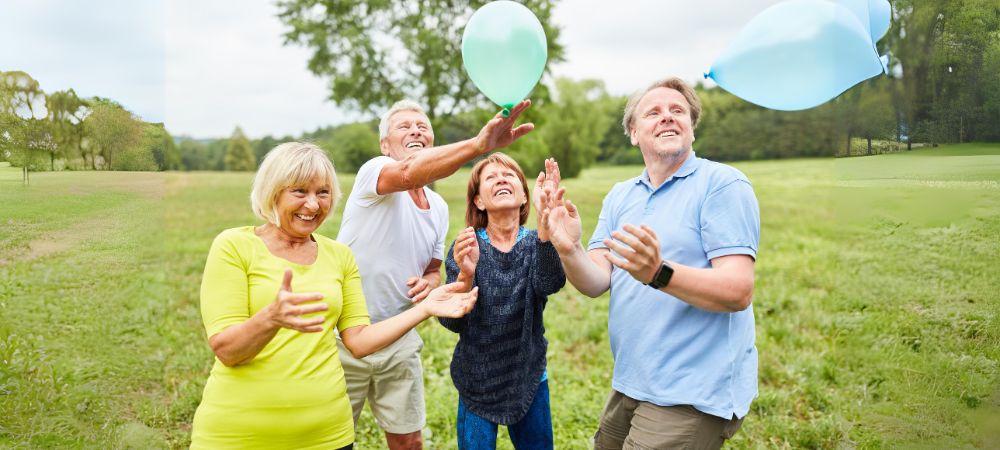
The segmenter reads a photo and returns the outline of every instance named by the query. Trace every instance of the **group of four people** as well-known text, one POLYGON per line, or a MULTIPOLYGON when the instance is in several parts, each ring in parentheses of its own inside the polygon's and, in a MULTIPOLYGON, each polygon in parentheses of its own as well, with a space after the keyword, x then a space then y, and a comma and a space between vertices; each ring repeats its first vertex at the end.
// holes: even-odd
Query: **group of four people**
POLYGON ((354 427, 367 400, 391 450, 421 448, 425 414, 420 353, 423 344, 413 327, 432 316, 460 336, 451 364, 451 376, 459 394, 456 423, 459 449, 495 448, 498 425, 506 425, 516 449, 553 449, 543 316, 548 295, 558 292, 567 280, 583 293, 594 298, 610 290, 609 333, 614 361, 612 389, 593 440, 595 449, 719 448, 739 428, 757 391, 757 362, 751 301, 760 225, 757 202, 748 179, 735 168, 696 157, 691 146, 702 107, 694 90, 678 78, 667 78, 632 96, 624 109, 623 129, 643 156, 645 170, 635 178, 616 184, 605 198, 594 234, 584 248, 580 215, 561 187, 557 162, 549 159, 531 191, 516 161, 496 151, 533 130, 533 124, 513 125, 531 102, 520 102, 507 117, 497 114, 473 139, 436 147, 430 122, 417 103, 398 101, 383 117, 379 126, 381 154, 359 168, 336 241, 314 233, 333 208, 340 194, 333 166, 322 150, 311 144, 285 143, 270 151, 257 171, 250 200, 254 211, 266 224, 225 230, 212 242, 200 291, 202 315, 211 348, 217 356, 193 422, 192 448, 352 448, 354 427), (463 164, 485 155, 473 168, 467 191, 466 226, 445 256, 448 204, 426 185, 455 173, 463 164), (532 204, 536 208, 537 231, 525 227, 532 204), (443 261, 449 283, 439 287, 443 261))

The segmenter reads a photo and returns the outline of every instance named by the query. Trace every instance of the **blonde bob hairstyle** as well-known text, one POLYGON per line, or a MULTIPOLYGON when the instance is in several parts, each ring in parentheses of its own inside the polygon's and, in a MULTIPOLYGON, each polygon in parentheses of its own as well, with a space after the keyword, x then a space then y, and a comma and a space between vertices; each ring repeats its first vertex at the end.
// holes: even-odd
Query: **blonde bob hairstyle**
POLYGON ((663 79, 653 83, 644 90, 634 93, 628 100, 624 109, 622 124, 625 136, 630 136, 634 123, 637 105, 645 95, 651 91, 658 88, 665 88, 674 89, 684 96, 690 107, 689 112, 692 124, 692 129, 696 129, 701 113, 701 102, 695 90, 682 79, 675 77, 663 79))
POLYGON ((472 170, 467 190, 466 226, 470 226, 477 229, 486 227, 488 223, 488 215, 486 211, 478 209, 475 203, 475 198, 479 193, 483 170, 491 163, 512 169, 517 175, 522 185, 527 201, 520 206, 520 214, 519 221, 521 225, 525 224, 530 213, 531 197, 524 173, 516 161, 510 157, 500 152, 495 152, 476 163, 472 170))
POLYGON ((280 227, 280 220, 276 203, 279 195, 286 188, 307 185, 315 176, 324 179, 330 191, 332 200, 331 211, 335 209, 341 194, 333 164, 322 149, 312 143, 288 142, 279 145, 268 152, 256 173, 250 197, 252 209, 256 216, 270 223, 280 227))

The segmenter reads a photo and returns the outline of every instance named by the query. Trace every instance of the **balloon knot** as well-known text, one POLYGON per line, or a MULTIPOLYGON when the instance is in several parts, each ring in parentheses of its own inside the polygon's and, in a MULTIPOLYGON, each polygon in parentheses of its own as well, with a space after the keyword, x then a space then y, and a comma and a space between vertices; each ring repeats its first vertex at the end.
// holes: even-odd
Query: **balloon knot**
POLYGON ((505 107, 504 109, 503 107, 502 113, 503 117, 509 117, 511 113, 510 109, 505 107))

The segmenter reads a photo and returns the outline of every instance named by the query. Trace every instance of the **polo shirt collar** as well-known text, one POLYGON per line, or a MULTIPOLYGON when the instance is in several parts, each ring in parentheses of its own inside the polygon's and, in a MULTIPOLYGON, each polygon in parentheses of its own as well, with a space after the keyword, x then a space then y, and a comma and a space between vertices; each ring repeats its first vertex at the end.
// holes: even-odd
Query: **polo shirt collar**
MULTIPOLYGON (((663 185, 665 185, 672 180, 676 178, 684 178, 694 173, 701 164, 701 160, 697 158, 695 153, 692 149, 685 161, 678 170, 664 181, 663 185)), ((652 186, 648 173, 648 169, 644 168, 641 176, 635 178, 635 184, 644 184, 651 190, 655 190, 656 188, 652 186)))

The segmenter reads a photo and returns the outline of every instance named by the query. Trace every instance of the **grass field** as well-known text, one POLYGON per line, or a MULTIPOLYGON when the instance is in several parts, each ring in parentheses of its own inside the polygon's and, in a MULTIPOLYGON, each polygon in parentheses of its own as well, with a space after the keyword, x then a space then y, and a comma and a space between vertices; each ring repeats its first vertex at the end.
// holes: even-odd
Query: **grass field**
MULTIPOLYGON (((761 205, 762 229, 754 304, 760 360, 760 395, 730 448, 1000 448, 1000 212, 1000 145, 964 145, 861 158, 772 161, 734 164, 752 179, 761 205)), ((119 173, 65 172, 32 174, 32 186, 22 188, 17 168, 0 167, 0 448, 179 448, 189 444, 190 424, 212 361, 198 313, 198 286, 210 240, 222 229, 256 222, 247 204, 251 173, 119 173)), ((588 299, 569 287, 550 301, 545 317, 556 446, 561 449, 587 449, 610 384, 611 362, 606 326, 608 298, 588 299)), ((456 336, 432 321, 421 325, 428 414, 427 449, 454 448, 455 391, 447 371, 456 336)), ((613 183, 638 174, 639 167, 599 167, 564 183, 584 215, 585 237, 589 237, 603 197, 613 183)), ((436 186, 451 206, 451 236, 462 226, 466 169, 436 186)), ((383 448, 382 438, 367 413, 360 425, 357 449, 383 448)), ((340 221, 339 210, 319 231, 334 237, 340 221)), ((354 177, 341 173, 340 185, 349 190, 354 177)), ((504 438, 498 448, 512 448, 504 438)))

